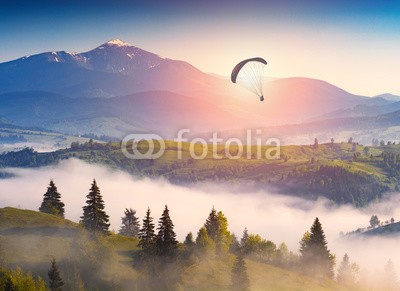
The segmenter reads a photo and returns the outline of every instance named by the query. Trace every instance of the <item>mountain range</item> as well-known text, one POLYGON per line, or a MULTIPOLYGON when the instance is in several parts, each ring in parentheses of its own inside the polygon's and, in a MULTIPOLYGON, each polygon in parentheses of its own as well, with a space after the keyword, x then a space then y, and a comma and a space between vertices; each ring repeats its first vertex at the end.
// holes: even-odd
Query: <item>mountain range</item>
POLYGON ((258 98, 224 77, 205 73, 186 62, 164 58, 116 39, 107 42, 94 49, 84 53, 48 52, 21 58, 0 64, 0 119, 21 126, 37 126, 70 134, 85 133, 103 134, 119 138, 129 133, 138 132, 155 132, 171 139, 180 128, 187 128, 194 132, 203 132, 237 130, 252 127, 280 129, 280 135, 291 132, 288 128, 301 128, 300 133, 315 132, 308 130, 314 127, 328 132, 341 124, 348 130, 352 131, 398 125, 396 111, 400 109, 400 96, 385 94, 373 98, 355 95, 324 81, 306 78, 291 78, 271 79, 264 84, 265 101, 261 103, 258 98))

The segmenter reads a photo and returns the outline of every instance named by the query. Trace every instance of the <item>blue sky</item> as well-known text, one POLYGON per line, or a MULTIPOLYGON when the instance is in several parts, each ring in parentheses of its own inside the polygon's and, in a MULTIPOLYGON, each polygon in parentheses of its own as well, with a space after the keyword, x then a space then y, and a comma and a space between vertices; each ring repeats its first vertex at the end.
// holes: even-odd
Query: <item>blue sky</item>
POLYGON ((269 75, 280 77, 301 76, 323 79, 357 94, 372 95, 388 92, 400 94, 400 84, 395 76, 400 76, 398 54, 400 50, 400 1, 226 1, 153 1, 85 1, 65 0, 43 1, 7 1, 0 11, 0 63, 26 55, 55 50, 78 51, 87 51, 110 39, 117 38, 166 57, 185 60, 204 71, 227 75, 231 67, 240 59, 257 55, 269 60, 269 75))

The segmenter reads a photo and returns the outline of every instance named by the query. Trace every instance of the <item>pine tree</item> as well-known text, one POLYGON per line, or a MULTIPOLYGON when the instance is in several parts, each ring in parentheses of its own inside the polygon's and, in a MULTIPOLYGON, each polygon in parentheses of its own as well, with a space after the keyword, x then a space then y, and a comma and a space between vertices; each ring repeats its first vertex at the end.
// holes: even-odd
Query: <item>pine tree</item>
POLYGON ((248 230, 246 226, 243 232, 242 239, 241 237, 240 245, 243 247, 246 243, 249 237, 248 230))
POLYGON ((397 277, 397 276, 393 262, 390 259, 386 264, 384 270, 384 275, 383 279, 384 283, 384 289, 387 290, 399 290, 399 283, 397 277))
POLYGON ((51 262, 51 267, 49 271, 48 270, 49 284, 49 289, 52 291, 58 291, 62 290, 62 285, 63 287, 64 283, 61 277, 60 272, 56 263, 55 258, 53 258, 51 262))
POLYGON ((195 243, 193 239, 193 236, 192 232, 189 232, 186 237, 184 242, 184 246, 185 244, 186 248, 191 249, 195 246, 195 243))
POLYGON ((204 226, 207 231, 209 239, 210 237, 214 241, 216 248, 217 254, 221 254, 225 251, 229 249, 229 247, 232 242, 232 236, 228 230, 228 221, 224 215, 221 211, 217 212, 214 207, 213 207, 208 217, 204 226))
POLYGON ((215 245, 214 241, 210 238, 207 231, 205 227, 202 227, 198 232, 197 234, 196 243, 197 250, 201 253, 210 253, 215 251, 215 245))
POLYGON ((247 274, 247 270, 245 262, 242 256, 238 255, 236 259, 232 268, 231 274, 232 290, 238 290, 243 291, 250 290, 250 284, 249 279, 247 274))
POLYGON ((47 213, 59 216, 63 218, 64 218, 64 212, 65 212, 64 208, 65 204, 61 201, 61 195, 58 191, 56 186, 53 180, 50 180, 50 182, 46 192, 43 197, 43 200, 39 209, 40 212, 47 213))
POLYGON ((337 279, 340 284, 348 286, 352 286, 356 284, 357 277, 358 271, 358 265, 354 263, 352 264, 350 263, 349 256, 345 254, 341 263, 339 267, 338 272, 337 279))
POLYGON ((325 277, 332 278, 334 274, 333 269, 335 262, 335 258, 330 252, 327 247, 327 243, 325 235, 320 222, 318 218, 316 218, 310 230, 309 234, 307 233, 304 235, 302 241, 300 242, 301 264, 304 271, 308 274, 317 277, 325 277))
POLYGON ((66 268, 67 272, 64 276, 65 279, 65 283, 64 287, 66 290, 83 291, 85 290, 85 287, 81 277, 81 275, 76 263, 76 261, 70 261, 69 263, 68 261, 68 265, 66 268))
POLYGON ((143 220, 143 223, 142 228, 140 231, 139 236, 140 240, 138 245, 141 247, 145 254, 152 254, 154 250, 155 240, 155 233, 154 229, 155 227, 153 223, 153 219, 151 216, 151 212, 149 207, 143 220))
POLYGON ((169 211, 167 205, 166 205, 162 215, 159 221, 159 225, 157 229, 159 231, 157 235, 156 240, 157 253, 161 256, 172 256, 175 252, 177 248, 178 243, 176 239, 176 235, 174 231, 174 226, 172 221, 169 215, 169 211))
POLYGON ((300 242, 300 254, 306 253, 306 252, 308 249, 310 242, 310 232, 308 231, 306 231, 303 236, 300 242))
POLYGON ((216 239, 219 226, 217 212, 214 207, 213 207, 206 221, 205 225, 204 225, 207 231, 209 237, 214 240, 216 239))
POLYGON ((349 282, 351 278, 350 265, 349 257, 346 252, 346 254, 344 256, 342 261, 339 267, 338 272, 337 279, 339 283, 346 284, 346 286, 349 282))
POLYGON ((217 254, 222 254, 227 253, 225 252, 229 250, 229 248, 232 243, 233 238, 229 230, 228 229, 228 221, 227 219, 221 211, 220 210, 217 214, 217 222, 218 220, 216 238, 215 237, 216 248, 217 254))
POLYGON ((120 231, 119 229, 119 234, 122 235, 137 238, 139 234, 140 229, 139 224, 139 220, 136 216, 136 211, 131 209, 126 208, 124 212, 125 216, 121 218, 122 222, 122 225, 120 231))
POLYGON ((234 233, 233 235, 232 233, 232 242, 230 246, 229 247, 229 251, 234 254, 236 254, 236 255, 240 253, 241 249, 241 247, 239 241, 234 233))
POLYGON ((289 250, 286 244, 282 242, 276 251, 275 261, 278 266, 285 266, 288 264, 289 256, 289 250))
POLYGON ((87 197, 86 206, 83 207, 83 215, 80 222, 84 227, 84 228, 93 233, 108 234, 109 232, 108 230, 110 225, 109 223, 109 217, 104 210, 105 207, 99 187, 98 187, 95 179, 93 182, 89 194, 85 197, 87 197))

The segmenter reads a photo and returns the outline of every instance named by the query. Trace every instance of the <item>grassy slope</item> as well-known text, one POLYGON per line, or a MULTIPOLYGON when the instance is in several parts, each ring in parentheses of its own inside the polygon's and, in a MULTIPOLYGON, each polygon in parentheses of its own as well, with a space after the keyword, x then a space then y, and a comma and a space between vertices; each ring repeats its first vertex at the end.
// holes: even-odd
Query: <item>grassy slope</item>
MULTIPOLYGON (((336 290, 340 289, 337 283, 331 280, 326 279, 322 280, 318 280, 290 271, 273 266, 246 259, 247 272, 250 280, 251 290, 272 290, 276 291, 303 290, 336 290)), ((183 286, 189 290, 230 290, 231 271, 232 261, 228 263, 226 261, 204 260, 192 266, 185 271, 183 277, 183 286)))
MULTIPOLYGON (((211 144, 206 147, 200 144, 194 144, 184 143, 182 149, 182 157, 179 158, 178 144, 172 141, 165 141, 166 146, 165 153, 158 159, 139 160, 127 158, 121 151, 120 143, 94 143, 74 144, 72 148, 46 153, 36 153, 26 150, 0 155, 0 167, 35 167, 53 164, 63 159, 76 158, 92 163, 102 164, 115 169, 121 169, 137 176, 162 177, 173 183, 187 185, 205 181, 240 185, 250 190, 264 189, 271 186, 279 192, 313 199, 323 196, 337 203, 350 203, 361 208, 370 202, 381 198, 383 193, 392 191, 400 187, 400 178, 387 170, 388 166, 383 163, 382 150, 400 153, 400 145, 394 145, 374 148, 370 146, 368 155, 364 155, 365 146, 357 145, 353 150, 353 145, 348 143, 320 144, 317 149, 310 145, 292 146, 280 146, 280 155, 276 154, 274 159, 256 158, 256 148, 249 148, 250 154, 248 159, 247 153, 248 149, 244 148, 242 157, 235 159, 230 159, 224 147, 220 145, 215 149, 219 159, 216 159, 211 144), (205 156, 201 159, 193 159, 190 154, 191 149, 200 157, 204 150, 205 156)), ((277 152, 276 147, 264 146, 261 150, 262 156, 268 151, 277 152)), ((148 142, 140 142, 138 146, 142 152, 147 152, 148 142)), ((232 145, 228 150, 234 155, 238 149, 232 145)))
MULTIPOLYGON (((237 159, 230 159, 224 147, 220 145, 214 152, 210 144, 207 148, 200 144, 194 144, 184 143, 180 157, 177 143, 170 141, 166 141, 165 153, 158 159, 141 160, 128 158, 123 154, 119 143, 100 144, 96 143, 75 144, 70 148, 49 153, 34 153, 27 150, 0 155, 0 167, 35 167, 53 164, 63 159, 76 158, 92 163, 103 164, 110 168, 121 169, 137 176, 162 177, 173 183, 185 185, 191 185, 198 182, 227 182, 231 184, 238 184, 250 190, 255 189, 264 189, 273 186, 278 191, 286 194, 299 195, 312 199, 323 196, 337 203, 352 203, 359 208, 370 202, 381 198, 383 193, 397 189, 400 185, 400 178, 387 170, 388 166, 383 163, 382 150, 400 152, 400 145, 370 148, 368 155, 363 154, 365 147, 358 145, 353 150, 353 145, 348 143, 326 144, 320 144, 317 149, 310 145, 280 147, 280 155, 276 154, 274 159, 255 158, 257 152, 255 148, 249 148, 250 154, 248 158, 246 146, 242 156, 237 159), (191 148, 198 157, 204 152, 203 159, 192 158, 190 154, 191 148), (216 152, 219 159, 215 158, 216 152)), ((266 151, 278 152, 276 147, 265 146, 261 148, 262 157, 266 151)), ((139 151, 147 152, 148 142, 139 142, 139 151)), ((234 155, 238 149, 232 145, 228 150, 234 155)))
MULTIPOLYGON (((0 209, 0 232, 4 258, 8 265, 12 267, 19 266, 34 273, 46 278, 50 260, 54 256, 63 265, 62 261, 72 259, 74 255, 81 252, 83 253, 96 247, 90 241, 77 223, 51 215, 29 210, 24 210, 7 207, 0 209), (81 250, 76 250, 77 245, 86 248, 81 250)), ((137 248, 137 240, 130 238, 117 235, 110 235, 104 240, 104 245, 110 249, 112 258, 109 262, 112 266, 112 273, 106 275, 126 280, 128 278, 131 280, 139 275, 133 268, 125 268, 131 262, 130 253, 137 248)))
MULTIPOLYGON (((310 146, 282 146, 280 152, 281 156, 287 155, 289 158, 287 162, 281 159, 247 159, 246 154, 248 148, 244 147, 244 153, 242 157, 238 159, 228 159, 224 153, 224 146, 218 146, 217 150, 222 159, 214 159, 211 146, 208 147, 207 154, 204 159, 195 160, 190 158, 190 144, 183 142, 182 153, 182 159, 178 159, 178 147, 177 143, 170 141, 166 141, 166 149, 164 155, 160 158, 155 160, 153 164, 148 166, 149 170, 156 170, 162 167, 178 163, 182 165, 189 161, 193 162, 187 165, 187 169, 200 171, 217 167, 238 167, 243 166, 247 167, 268 166, 284 169, 308 165, 313 156, 317 163, 328 163, 341 161, 342 164, 349 163, 355 153, 351 151, 351 145, 346 143, 333 145, 327 144, 320 145, 318 149, 315 149, 310 146)), ((110 163, 116 160, 125 160, 126 163, 134 163, 138 160, 128 160, 122 153, 118 143, 113 143, 112 148, 107 150, 105 155, 98 151, 94 150, 98 155, 93 161, 98 162, 102 162, 106 161, 110 163)), ((92 149, 77 150, 71 149, 60 154, 64 157, 71 157, 74 153, 76 157, 87 160, 91 159, 92 149)), ((366 159, 361 159, 361 163, 352 163, 360 169, 369 173, 377 168, 367 162, 366 159)), ((203 150, 202 146, 197 144, 194 148, 196 155, 201 155, 203 150)), ((376 155, 380 154, 381 150, 377 148, 372 148, 371 154, 376 155)), ((357 146, 357 152, 362 152, 364 146, 357 146)), ((271 147, 263 146, 261 152, 271 149, 271 147)), ((178 169, 171 169, 177 172, 180 170, 185 170, 185 166, 178 169)), ((145 152, 147 148, 147 144, 141 144, 145 152)), ((236 146, 231 147, 232 152, 236 152, 236 146)), ((256 153, 254 146, 251 152, 256 153)))
MULTIPOLYGON (((394 190, 395 183, 389 179, 379 157, 383 150, 400 151, 400 147, 398 145, 381 148, 370 148, 370 153, 375 157, 371 159, 363 154, 364 146, 357 146, 356 152, 361 154, 357 161, 353 160, 354 152, 350 143, 322 144, 316 149, 309 145, 297 146, 282 146, 280 150, 281 157, 288 157, 287 162, 283 159, 247 159, 245 154, 240 159, 228 159, 224 153, 224 147, 219 146, 217 150, 223 159, 214 159, 211 146, 209 146, 206 158, 199 160, 191 159, 189 152, 190 144, 184 142, 182 150, 182 159, 178 159, 177 143, 170 141, 166 141, 166 150, 164 155, 160 158, 152 161, 127 159, 121 152, 119 144, 114 142, 108 150, 92 150, 88 149, 68 150, 60 153, 60 158, 76 157, 94 163, 101 163, 114 168, 121 168, 135 174, 158 177, 162 176, 173 182, 189 182, 209 180, 240 182, 250 182, 263 183, 279 181, 283 175, 287 177, 290 172, 314 172, 322 165, 339 166, 352 173, 362 173, 373 176, 376 180, 394 190), (314 164, 309 162, 314 158, 314 164)), ((202 145, 195 145, 195 153, 200 155, 203 150, 202 145)), ((262 152, 266 151, 269 147, 263 147, 262 152)), ((146 144, 140 145, 146 149, 146 144)), ((251 152, 256 153, 255 147, 251 152)), ((233 146, 232 153, 236 150, 233 146)), ((248 149, 244 148, 246 154, 248 149)))
MULTIPOLYGON (((351 172, 362 172, 373 175, 381 180, 385 179, 386 173, 382 168, 378 157, 383 150, 400 151, 399 145, 380 148, 370 148, 370 152, 376 159, 371 160, 363 155, 364 146, 357 146, 356 152, 360 153, 360 157, 357 161, 353 161, 352 145, 347 143, 322 144, 316 149, 309 145, 295 146, 281 146, 280 151, 281 159, 258 159, 252 158, 248 159, 246 154, 248 149, 244 146, 244 153, 240 159, 228 159, 223 146, 217 146, 217 152, 221 159, 213 159, 213 146, 209 145, 204 159, 191 159, 190 154, 190 143, 183 143, 182 150, 182 158, 178 160, 178 144, 172 141, 166 141, 166 149, 163 156, 155 160, 136 160, 126 158, 121 151, 120 143, 112 143, 102 146, 87 146, 76 149, 71 148, 51 153, 42 153, 38 156, 54 155, 59 159, 74 157, 93 163, 101 163, 116 168, 122 168, 134 173, 151 176, 180 177, 184 180, 189 177, 191 173, 195 173, 198 180, 206 180, 215 175, 218 170, 225 171, 223 179, 235 179, 252 181, 267 177, 272 180, 280 178, 282 174, 287 175, 290 171, 302 169, 314 171, 319 165, 343 166, 351 172), (314 165, 309 163, 314 157, 314 165), (289 157, 286 161, 282 157, 289 157)), ((201 155, 203 147, 197 143, 194 147, 196 155, 201 155)), ((272 147, 263 146, 260 152, 264 153, 272 147)), ((142 143, 138 144, 147 152, 147 143, 142 143)), ((237 149, 234 145, 229 149, 233 154, 237 149)), ((256 156, 256 150, 254 146, 250 151, 256 156)))
POLYGON ((78 224, 62 218, 52 215, 30 210, 23 210, 9 207, 5 207, 0 209, 0 230, 2 231, 9 230, 15 228, 36 228, 47 227, 70 228, 77 228, 78 224))
MULTIPOLYGON (((5 260, 11 266, 20 266, 27 270, 33 270, 33 274, 38 274, 45 278, 52 256, 56 256, 62 270, 63 266, 62 261, 71 257, 71 251, 78 252, 76 245, 87 247, 90 242, 86 239, 82 239, 79 224, 50 215, 28 210, 24 210, 7 207, 0 209, 0 232, 5 260)), ((318 281, 302 275, 282 269, 253 261, 247 260, 248 273, 250 278, 252 290, 337 290, 338 286, 334 281, 328 280, 318 281)), ((226 261, 210 260, 203 260, 185 269, 182 274, 182 287, 186 290, 228 290, 230 283, 230 269, 233 263, 232 258, 226 261)), ((135 280, 140 277, 140 273, 131 268, 132 261, 131 254, 137 250, 137 240, 117 235, 112 235, 105 238, 105 245, 109 247, 112 253, 112 265, 103 276, 111 280, 128 282, 124 287, 128 289, 135 280)))

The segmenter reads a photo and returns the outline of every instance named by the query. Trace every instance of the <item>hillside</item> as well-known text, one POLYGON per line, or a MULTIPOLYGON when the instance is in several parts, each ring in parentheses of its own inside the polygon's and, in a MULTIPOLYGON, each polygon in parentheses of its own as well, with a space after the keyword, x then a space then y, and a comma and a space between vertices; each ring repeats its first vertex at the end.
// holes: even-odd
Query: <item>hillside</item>
POLYGON ((16 208, 7 207, 0 209, 0 230, 3 232, 12 230, 17 228, 26 229, 39 229, 45 227, 51 227, 67 229, 73 229, 77 230, 78 224, 72 222, 68 220, 63 219, 56 216, 38 212, 37 211, 16 209, 16 208))
POLYGON ((118 280, 132 282, 138 275, 133 268, 127 268, 127 263, 131 260, 129 256, 130 252, 136 249, 137 241, 129 238, 113 235, 99 241, 91 241, 90 237, 81 228, 78 224, 55 216, 34 211, 7 207, 0 209, 0 233, 4 259, 9 267, 20 267, 25 270, 29 270, 35 275, 39 275, 46 279, 50 261, 53 256, 57 258, 61 269, 72 269, 63 273, 67 281, 66 289, 74 289, 72 280, 79 279, 71 277, 77 268, 81 274, 82 278, 87 286, 101 286, 112 286, 111 278, 118 280), (101 270, 97 264, 101 261, 109 268, 101 270), (99 274, 93 274, 91 269, 98 270, 99 274), (103 253, 100 257, 98 252, 103 253))
POLYGON ((299 123, 321 115, 329 113, 336 110, 351 108, 358 105, 372 105, 393 103, 383 99, 379 100, 355 95, 324 81, 306 78, 285 78, 276 80, 269 82, 264 85, 264 94, 266 97, 265 104, 267 108, 274 108, 275 110, 266 110, 271 120, 275 120, 275 125, 289 123, 299 123))
POLYGON ((362 235, 371 236, 395 236, 399 235, 400 231, 400 222, 395 222, 397 223, 392 223, 384 225, 379 226, 375 228, 368 230, 362 233, 362 235))
MULTIPOLYGON (((268 188, 278 192, 313 199, 323 196, 339 204, 350 203, 358 207, 364 206, 370 202, 381 198, 384 193, 396 189, 400 184, 397 174, 397 170, 390 168, 381 155, 386 152, 400 153, 400 145, 393 145, 382 147, 367 147, 347 143, 321 144, 315 149, 313 145, 305 146, 281 146, 279 155, 275 147, 264 146, 260 151, 264 153, 271 151, 273 159, 256 159, 256 148, 244 148, 244 153, 251 151, 251 158, 247 160, 247 153, 238 159, 229 159, 224 147, 220 145, 216 150, 221 159, 213 159, 213 149, 209 146, 204 159, 193 159, 190 154, 190 143, 183 143, 182 159, 178 159, 178 144, 167 140, 165 153, 161 158, 154 160, 141 160, 129 159, 124 156, 118 143, 99 144, 97 143, 73 144, 71 148, 48 153, 37 153, 29 149, 0 156, 0 167, 36 167, 50 165, 68 158, 77 158, 92 163, 98 163, 112 168, 121 169, 137 176, 143 176, 155 178, 162 177, 173 183, 190 186, 196 183, 210 182, 227 183, 235 185, 244 191, 249 191, 268 188)), ((204 149, 200 144, 193 147, 197 156, 201 155, 204 149)), ((237 147, 231 146, 228 150, 232 156, 238 151, 237 147)), ((147 150, 148 143, 142 141, 138 146, 143 150, 147 150)))
POLYGON ((121 138, 130 133, 147 132, 156 132, 165 136, 173 137, 180 128, 189 128, 193 131, 217 130, 221 128, 240 128, 246 121, 208 102, 190 98, 179 94, 165 91, 155 91, 138 93, 114 98, 81 98, 75 99, 52 93, 37 91, 26 91, 28 92, 9 93, 0 95, 0 115, 22 126, 36 126, 69 134, 81 134, 90 133, 98 135, 106 135, 121 138))
MULTIPOLYGON (((13 267, 18 266, 46 279, 51 257, 56 256, 68 290, 84 285, 88 288, 116 288, 116 286, 122 290, 131 290, 143 280, 142 275, 132 267, 134 254, 137 250, 137 240, 117 235, 113 235, 95 240, 91 238, 75 223, 50 215, 28 210, 24 210, 6 207, 0 209, 0 232, 4 258, 8 266, 13 267), (81 273, 77 278, 76 272, 81 273)), ((268 288, 275 290, 336 290, 339 286, 332 280, 317 280, 289 271, 280 268, 246 259, 252 290, 264 290, 268 288)), ((181 277, 180 286, 185 290, 229 290, 231 260, 205 259, 193 264, 184 270, 181 277)))
MULTIPOLYGON (((318 280, 290 271, 270 265, 261 263, 253 260, 247 259, 246 261, 247 271, 249 275, 251 290, 274 290, 278 291, 301 290, 319 291, 320 290, 346 290, 335 282, 327 279, 323 280, 318 280)), ((232 290, 229 287, 231 276, 230 272, 231 264, 225 261, 205 260, 189 268, 190 271, 183 274, 183 287, 187 290, 232 290)))
MULTIPOLYGON (((382 106, 359 105, 352 109, 339 110, 331 115, 330 114, 310 119, 301 123, 262 127, 260 128, 264 136, 280 138, 282 144, 288 145, 293 144, 311 144, 316 136, 322 142, 329 142, 333 136, 337 140, 346 140, 351 137, 363 144, 370 144, 373 139, 389 141, 398 141, 399 137, 400 117, 400 103, 396 102, 382 106), (340 117, 335 117, 337 112, 340 117)), ((221 132, 221 135, 227 137, 231 136, 240 137, 245 139, 245 134, 243 130, 227 130, 221 132)))

